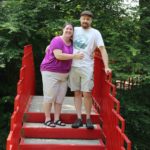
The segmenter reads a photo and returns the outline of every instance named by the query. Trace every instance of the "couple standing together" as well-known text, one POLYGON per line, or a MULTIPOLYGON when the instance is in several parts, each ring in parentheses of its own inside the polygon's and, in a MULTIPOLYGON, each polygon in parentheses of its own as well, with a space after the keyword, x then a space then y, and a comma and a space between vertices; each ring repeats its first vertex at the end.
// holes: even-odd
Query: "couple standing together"
POLYGON ((74 28, 72 24, 68 23, 63 27, 63 32, 61 36, 54 37, 46 49, 46 53, 40 68, 42 76, 43 87, 44 101, 43 105, 45 116, 45 120, 44 124, 47 126, 54 127, 57 125, 64 126, 66 125, 60 119, 60 115, 63 101, 67 91, 67 87, 68 79, 69 77, 69 86, 74 93, 74 102, 77 114, 77 120, 72 124, 72 128, 78 128, 83 126, 81 114, 82 98, 83 94, 86 114, 86 127, 89 129, 93 129, 94 127, 90 117, 92 105, 92 100, 91 91, 93 87, 93 65, 94 61, 92 55, 96 47, 98 47, 101 53, 105 68, 105 72, 107 73, 111 71, 108 65, 108 56, 104 44, 102 37, 99 31, 91 27, 93 15, 90 11, 82 11, 80 18, 81 27, 76 27, 74 28), (54 111, 55 109, 54 118, 53 122, 50 115, 53 101, 54 103, 54 111), (73 41, 71 40, 73 36, 73 41))

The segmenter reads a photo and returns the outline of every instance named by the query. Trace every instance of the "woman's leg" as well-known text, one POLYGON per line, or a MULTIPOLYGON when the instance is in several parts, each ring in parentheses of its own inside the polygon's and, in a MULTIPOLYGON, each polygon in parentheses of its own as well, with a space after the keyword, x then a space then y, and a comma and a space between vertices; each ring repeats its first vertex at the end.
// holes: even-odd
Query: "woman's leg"
POLYGON ((43 106, 44 111, 45 115, 45 122, 50 121, 51 121, 51 117, 50 115, 52 107, 52 104, 56 98, 58 86, 58 81, 55 74, 51 72, 45 71, 43 71, 42 74, 43 90, 44 99, 43 106))
POLYGON ((50 116, 52 105, 52 103, 46 102, 43 103, 43 108, 45 115, 45 122, 46 122, 50 120, 51 120, 51 116, 50 116))
POLYGON ((55 121, 60 120, 60 117, 62 106, 64 99, 65 96, 67 91, 67 81, 65 80, 66 81, 61 81, 59 84, 59 88, 57 93, 58 93, 56 100, 54 104, 55 113, 54 116, 54 121, 57 122, 55 121))
POLYGON ((61 110, 62 108, 62 104, 56 103, 55 101, 54 106, 55 111, 54 118, 54 122, 60 119, 61 110))

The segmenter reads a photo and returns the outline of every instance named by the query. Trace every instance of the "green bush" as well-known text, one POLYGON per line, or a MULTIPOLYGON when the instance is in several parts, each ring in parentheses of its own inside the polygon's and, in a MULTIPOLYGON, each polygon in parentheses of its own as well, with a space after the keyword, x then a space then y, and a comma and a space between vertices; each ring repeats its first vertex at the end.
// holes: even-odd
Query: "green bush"
POLYGON ((150 101, 149 103, 150 94, 149 90, 150 88, 150 84, 143 84, 145 85, 141 85, 138 87, 134 87, 133 89, 129 90, 118 90, 117 98, 120 99, 121 105, 121 112, 123 116, 126 120, 126 132, 133 144, 133 150, 149 150, 150 145, 149 141, 150 137, 150 129, 149 131, 150 123, 150 101))
POLYGON ((8 136, 10 129, 10 121, 11 115, 13 111, 14 106, 13 108, 14 97, 10 96, 4 96, 6 97, 2 97, 2 100, 0 97, 0 115, 1 113, 0 122, 0 149, 2 150, 6 150, 6 140, 8 136))

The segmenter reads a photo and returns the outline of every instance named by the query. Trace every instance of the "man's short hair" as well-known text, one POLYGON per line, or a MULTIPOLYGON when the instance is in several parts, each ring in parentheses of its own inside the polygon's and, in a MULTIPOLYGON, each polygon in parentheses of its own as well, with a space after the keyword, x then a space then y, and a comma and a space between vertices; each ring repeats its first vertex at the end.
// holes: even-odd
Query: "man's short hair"
POLYGON ((81 12, 80 16, 85 16, 86 15, 91 17, 92 19, 93 17, 93 15, 91 11, 85 11, 81 12))

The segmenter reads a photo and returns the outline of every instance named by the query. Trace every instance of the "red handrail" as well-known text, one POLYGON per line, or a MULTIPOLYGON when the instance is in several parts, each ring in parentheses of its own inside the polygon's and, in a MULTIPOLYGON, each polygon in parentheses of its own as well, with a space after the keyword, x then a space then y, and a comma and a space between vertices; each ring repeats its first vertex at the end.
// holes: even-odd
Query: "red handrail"
POLYGON ((104 136, 106 143, 106 149, 109 150, 131 150, 131 142, 125 134, 124 132, 125 128, 125 121, 121 116, 119 113, 120 113, 120 102, 115 98, 116 94, 116 89, 115 85, 112 84, 112 77, 111 79, 112 74, 109 74, 107 77, 104 71, 104 67, 103 62, 101 58, 101 55, 98 49, 95 50, 94 61, 94 86, 92 94, 93 95, 93 99, 95 106, 100 114, 102 128, 103 130, 104 136), (126 144, 127 146, 125 147, 124 145, 126 144))
MULTIPOLYGON (((104 71, 104 67, 102 61, 99 51, 100 50, 96 50, 94 60, 95 58, 94 69, 94 88, 92 93, 96 108, 100 114, 100 115, 104 137, 106 142, 106 149, 109 150, 131 150, 131 142, 125 134, 124 132, 125 128, 125 120, 123 119, 119 113, 120 111, 120 103, 115 97, 116 94, 116 90, 115 86, 111 83, 112 79, 110 73, 107 77, 104 71), (123 145, 127 145, 126 147, 123 145)), ((6 150, 17 150, 20 141, 21 135, 21 128, 23 120, 23 114, 25 110, 27 104, 30 99, 30 98, 33 94, 34 96, 35 84, 34 63, 32 49, 32 47, 33 46, 29 45, 24 47, 24 55, 22 61, 22 66, 20 70, 20 79, 17 85, 17 94, 15 98, 14 106, 14 110, 13 114, 11 118, 11 126, 9 135, 7 139, 7 143, 6 150)))
POLYGON ((35 81, 34 66, 34 62, 33 58, 32 47, 31 45, 28 45, 24 47, 24 54, 22 60, 22 66, 20 70, 20 78, 17 85, 17 94, 14 101, 14 111, 11 118, 11 123, 10 132, 8 136, 7 141, 6 150, 17 150, 18 148, 21 136, 21 130, 23 119, 23 115, 27 104, 30 99, 31 96, 34 95, 35 85, 35 81))

